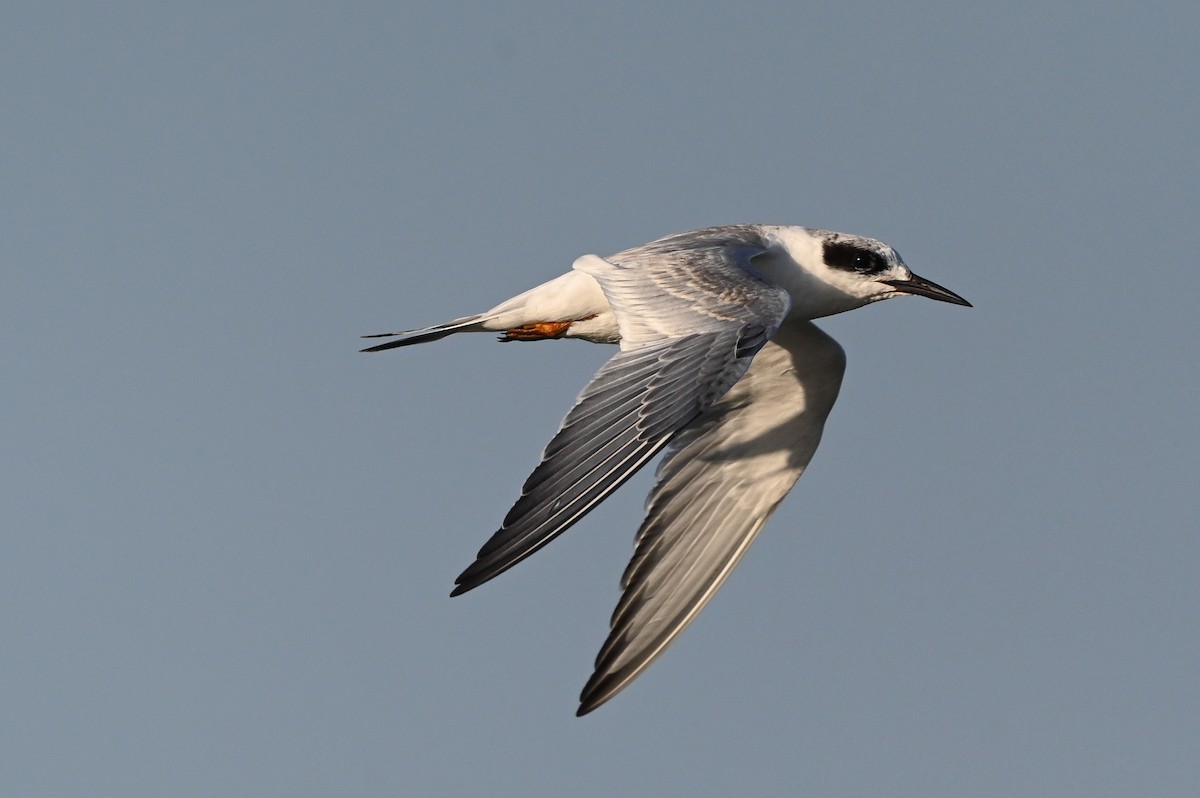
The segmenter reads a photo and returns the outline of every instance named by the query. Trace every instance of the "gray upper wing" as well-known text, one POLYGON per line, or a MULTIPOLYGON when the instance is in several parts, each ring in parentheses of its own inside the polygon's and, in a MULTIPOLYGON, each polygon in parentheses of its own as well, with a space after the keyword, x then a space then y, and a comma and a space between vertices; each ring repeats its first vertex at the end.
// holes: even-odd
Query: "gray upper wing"
POLYGON ((590 380, 523 487, 521 495, 497 532, 480 550, 475 561, 458 577, 452 596, 468 591, 516 564, 562 533, 637 471, 681 429, 716 402, 744 375, 754 356, 784 320, 789 304, 787 293, 762 279, 747 266, 750 258, 766 249, 762 241, 748 234, 733 241, 719 238, 681 239, 674 245, 652 250, 652 243, 615 262, 588 255, 576 262, 576 268, 591 274, 600 284, 615 313, 622 331, 622 349, 590 380))
POLYGON ((611 632, 596 659, 595 672, 582 692, 579 714, 585 714, 611 698, 653 661, 695 617, 728 575, 780 501, 785 497, 812 457, 840 387, 845 361, 841 347, 810 322, 788 322, 757 356, 748 372, 724 397, 672 440, 647 505, 647 514, 637 537, 635 554, 622 580, 623 595, 613 615, 611 632))
POLYGON ((694 332, 710 332, 737 324, 770 327, 766 337, 773 333, 790 308, 790 299, 783 289, 769 282, 754 269, 750 261, 772 248, 755 225, 708 228, 670 236, 602 259, 593 255, 578 259, 573 267, 592 275, 600 284, 616 316, 620 330, 622 349, 636 348, 650 342, 694 332))

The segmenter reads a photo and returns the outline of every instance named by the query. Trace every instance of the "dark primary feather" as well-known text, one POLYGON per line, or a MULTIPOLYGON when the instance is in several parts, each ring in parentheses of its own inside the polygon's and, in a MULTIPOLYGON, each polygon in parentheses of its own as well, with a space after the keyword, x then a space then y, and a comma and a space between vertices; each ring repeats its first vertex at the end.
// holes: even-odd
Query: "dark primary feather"
POLYGON ((674 432, 706 409, 743 375, 756 349, 737 357, 741 337, 736 330, 694 335, 616 355, 594 376, 546 449, 541 462, 526 481, 520 497, 500 528, 479 551, 476 561, 458 577, 452 596, 466 592, 516 564, 562 533, 631 476, 670 439, 674 432))

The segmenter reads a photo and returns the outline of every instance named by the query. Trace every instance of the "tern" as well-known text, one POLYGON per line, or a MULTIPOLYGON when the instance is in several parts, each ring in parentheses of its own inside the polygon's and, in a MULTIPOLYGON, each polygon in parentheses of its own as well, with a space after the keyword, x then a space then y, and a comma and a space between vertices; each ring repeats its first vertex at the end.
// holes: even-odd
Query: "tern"
POLYGON ((811 460, 840 387, 846 362, 843 348, 811 321, 895 296, 914 295, 970 307, 960 295, 914 274, 891 246, 864 236, 794 226, 732 225, 674 234, 605 258, 592 254, 578 258, 569 272, 483 312, 426 328, 367 336, 395 338, 361 351, 376 352, 469 332, 499 332, 502 342, 570 338, 621 346, 585 386, 500 527, 456 581, 452 596, 474 589, 525 559, 577 522, 665 448, 636 538, 635 552, 621 580, 622 593, 592 675, 581 693, 577 715, 586 714, 616 695, 658 657, 709 601, 811 460))

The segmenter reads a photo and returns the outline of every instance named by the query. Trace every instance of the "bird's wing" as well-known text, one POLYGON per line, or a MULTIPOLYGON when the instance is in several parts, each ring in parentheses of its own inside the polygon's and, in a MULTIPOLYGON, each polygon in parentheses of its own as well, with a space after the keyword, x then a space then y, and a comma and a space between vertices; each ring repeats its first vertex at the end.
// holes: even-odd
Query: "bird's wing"
POLYGON ((721 398, 744 375, 753 357, 782 323, 790 303, 787 293, 754 273, 747 263, 762 247, 713 244, 698 251, 659 253, 657 257, 617 264, 591 255, 578 260, 575 267, 595 277, 614 310, 622 335, 622 351, 607 362, 586 386, 545 451, 501 527, 480 550, 475 561, 457 578, 453 596, 474 588, 526 558, 577 521, 624 482, 662 448, 674 434, 721 398))
POLYGON ((734 323, 763 326, 773 318, 772 333, 791 305, 787 292, 765 279, 753 266, 755 258, 772 254, 775 245, 764 238, 758 226, 725 226, 673 235, 602 259, 592 254, 576 260, 573 268, 590 274, 601 286, 617 320, 623 351, 687 333, 727 328, 734 323))
POLYGON ((787 322, 757 356, 748 372, 728 393, 671 441, 647 504, 647 513, 637 537, 635 554, 624 575, 622 597, 612 616, 610 635, 597 656, 594 673, 581 693, 580 716, 610 699, 648 666, 696 616, 729 574, 780 501, 786 496, 813 456, 840 387, 846 359, 840 345, 810 322, 787 322))

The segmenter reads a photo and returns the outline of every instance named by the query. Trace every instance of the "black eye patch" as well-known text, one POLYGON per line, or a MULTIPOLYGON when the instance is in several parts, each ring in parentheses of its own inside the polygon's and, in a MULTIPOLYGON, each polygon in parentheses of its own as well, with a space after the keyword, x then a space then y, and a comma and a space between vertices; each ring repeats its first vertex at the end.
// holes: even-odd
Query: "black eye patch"
POLYGON ((865 274, 881 273, 887 269, 888 265, 884 258, 876 252, 866 249, 854 244, 845 242, 826 241, 823 248, 824 259, 827 265, 833 268, 865 274))

